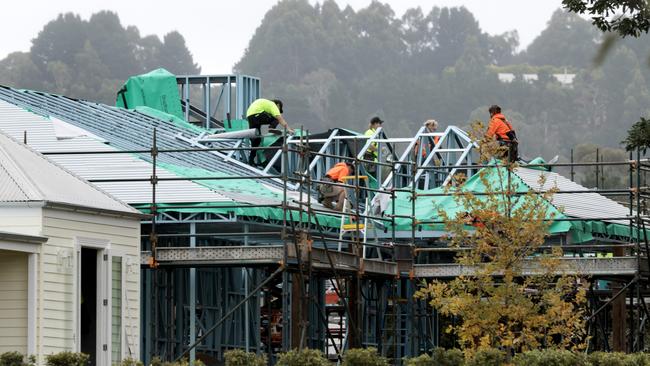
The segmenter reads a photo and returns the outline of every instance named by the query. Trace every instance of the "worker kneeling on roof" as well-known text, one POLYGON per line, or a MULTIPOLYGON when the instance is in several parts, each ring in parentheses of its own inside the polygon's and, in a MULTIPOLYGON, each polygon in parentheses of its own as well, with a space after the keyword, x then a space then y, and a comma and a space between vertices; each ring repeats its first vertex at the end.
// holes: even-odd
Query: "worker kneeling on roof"
POLYGON ((496 139, 500 145, 506 148, 501 158, 506 158, 513 163, 518 160, 518 142, 516 134, 513 127, 501 112, 501 108, 497 105, 493 105, 489 108, 490 120, 486 134, 488 138, 496 139))
MULTIPOLYGON (((293 133, 295 131, 290 128, 282 116, 283 110, 283 103, 279 100, 270 100, 261 98, 254 101, 249 107, 246 115, 250 128, 255 128, 257 137, 251 138, 251 147, 254 148, 259 147, 261 143, 261 125, 269 125, 269 127, 275 129, 279 124, 285 128, 286 128, 289 133, 293 133)), ((255 150, 251 150, 249 157, 249 165, 255 165, 255 156, 257 155, 255 150)))
POLYGON ((334 209, 342 212, 344 203, 347 197, 346 188, 344 187, 329 184, 329 182, 340 183, 345 183, 344 177, 354 175, 354 166, 348 162, 340 162, 335 165, 328 171, 323 179, 324 183, 319 184, 318 188, 319 194, 319 201, 326 207, 330 209, 334 209), (333 201, 336 201, 336 206, 333 205, 333 201))

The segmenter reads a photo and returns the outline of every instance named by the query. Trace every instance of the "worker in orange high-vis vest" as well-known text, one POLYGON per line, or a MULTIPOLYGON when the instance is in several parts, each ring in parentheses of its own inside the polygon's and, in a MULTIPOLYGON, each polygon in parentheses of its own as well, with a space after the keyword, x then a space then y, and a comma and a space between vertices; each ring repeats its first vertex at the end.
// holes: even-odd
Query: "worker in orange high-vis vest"
MULTIPOLYGON (((421 148, 420 147, 420 141, 416 141, 414 149, 416 158, 418 151, 421 151, 422 160, 426 159, 427 151, 431 151, 439 143, 440 137, 438 136, 434 136, 431 138, 430 136, 424 139, 430 141, 421 148), (429 148, 425 148, 426 145, 429 148)), ((425 121, 423 125, 425 128, 424 133, 433 133, 437 131, 438 126, 438 122, 434 119, 430 119, 425 121)))
POLYGON ((327 182, 345 183, 343 177, 354 175, 354 168, 352 164, 348 162, 340 162, 335 165, 328 171, 323 179, 325 183, 321 183, 318 187, 319 193, 319 200, 325 207, 339 211, 343 211, 343 206, 347 195, 345 187, 338 186, 330 184, 327 182), (336 206, 332 203, 336 201, 336 206))
POLYGON ((500 145, 507 147, 507 150, 501 158, 506 158, 511 162, 516 162, 518 159, 518 142, 516 134, 511 124, 501 112, 501 108, 497 105, 493 105, 489 108, 490 120, 486 134, 488 138, 496 139, 500 145))

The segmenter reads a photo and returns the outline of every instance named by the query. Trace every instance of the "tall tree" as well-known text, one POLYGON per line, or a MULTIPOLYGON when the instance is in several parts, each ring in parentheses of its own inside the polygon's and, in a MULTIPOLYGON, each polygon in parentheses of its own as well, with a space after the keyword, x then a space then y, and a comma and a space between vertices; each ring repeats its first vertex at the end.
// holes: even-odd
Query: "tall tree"
POLYGON ((565 67, 585 68, 590 66, 595 55, 595 51, 598 39, 598 34, 588 22, 577 15, 558 9, 553 14, 546 28, 529 46, 526 50, 523 60, 533 65, 551 65, 565 67))
POLYGON ((83 20, 77 15, 70 13, 60 15, 54 20, 46 24, 33 41, 30 53, 13 53, 0 62, 0 83, 21 88, 37 89, 60 94, 112 104, 118 87, 127 77, 161 67, 167 67, 174 73, 198 73, 200 69, 194 62, 182 36, 177 31, 166 35, 164 44, 157 36, 142 37, 135 26, 123 27, 117 14, 105 10, 92 15, 88 21, 83 20))
POLYGON ((159 59, 160 65, 172 73, 179 74, 198 74, 200 71, 200 67, 193 62, 192 56, 185 43, 184 37, 178 31, 174 31, 164 35, 164 41, 160 49, 159 59))
POLYGON ((592 23, 603 32, 614 32, 623 37, 629 36, 638 37, 643 33, 647 33, 650 29, 650 4, 644 0, 563 0, 563 6, 573 12, 581 14, 589 14, 592 19, 592 23))

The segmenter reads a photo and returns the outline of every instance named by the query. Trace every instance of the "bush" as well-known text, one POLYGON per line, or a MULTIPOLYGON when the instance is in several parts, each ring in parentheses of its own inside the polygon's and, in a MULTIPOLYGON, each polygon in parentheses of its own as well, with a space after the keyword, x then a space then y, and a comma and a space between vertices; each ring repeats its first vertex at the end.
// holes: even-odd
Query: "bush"
POLYGON ((492 348, 487 348, 485 349, 479 349, 474 355, 474 356, 466 361, 466 366, 500 366, 506 363, 506 353, 500 350, 492 348))
POLYGON ((343 356, 343 366, 389 366, 388 360, 377 353, 377 349, 373 348, 369 348, 365 349, 351 349, 345 352, 343 356))
POLYGON ((592 366, 636 366, 637 364, 632 359, 631 355, 627 355, 623 353, 594 352, 594 353, 588 355, 588 359, 592 366))
POLYGON ((541 351, 537 350, 529 351, 519 354, 514 357, 513 362, 516 366, 590 366, 590 365, 585 354, 579 353, 575 353, 565 350, 552 350, 550 349, 541 351))
POLYGON ((464 355, 462 351, 458 349, 452 349, 446 350, 442 348, 437 348, 433 350, 432 359, 435 365, 444 366, 461 366, 465 364, 465 359, 464 355))
POLYGON ((61 352, 54 354, 46 356, 46 366, 85 366, 88 364, 90 356, 86 354, 82 353, 71 352, 65 351, 67 352, 61 352))
POLYGON ((437 365, 433 360, 431 356, 427 354, 423 354, 419 356, 414 358, 409 358, 405 359, 404 366, 437 366, 437 365))
POLYGON ((424 354, 417 357, 405 360, 405 366, 461 366, 465 365, 465 359, 462 351, 455 349, 446 350, 443 348, 435 348, 431 355, 424 354))
POLYGON ((299 351, 297 350, 292 350, 286 353, 281 354, 278 359, 276 366, 332 366, 327 359, 326 359, 321 351, 312 349, 304 349, 299 351))
POLYGON ((627 356, 629 360, 630 360, 632 365, 637 366, 650 366, 650 354, 646 353, 635 353, 627 356))
POLYGON ((12 352, 6 352, 1 354, 0 357, 0 366, 22 366, 26 364, 23 361, 23 356, 21 353, 14 351, 10 351, 12 352))
POLYGON ((234 350, 230 350, 225 352, 225 366, 264 366, 267 364, 267 360, 265 356, 259 356, 254 353, 250 352, 246 352, 242 350, 236 349, 234 350))
POLYGON ((143 364, 141 361, 131 358, 127 358, 123 360, 122 360, 119 366, 143 366, 143 364))

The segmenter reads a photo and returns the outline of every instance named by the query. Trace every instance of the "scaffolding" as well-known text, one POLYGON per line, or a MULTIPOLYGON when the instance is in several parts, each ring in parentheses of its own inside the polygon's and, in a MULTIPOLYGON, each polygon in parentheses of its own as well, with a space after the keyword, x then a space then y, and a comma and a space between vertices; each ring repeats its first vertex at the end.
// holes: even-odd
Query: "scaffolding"
MULTIPOLYGON (((139 179, 152 184, 152 203, 146 207, 152 218, 143 222, 142 283, 142 359, 148 362, 154 355, 168 361, 182 358, 220 361, 227 349, 238 348, 269 355, 270 363, 280 351, 309 347, 323 350, 332 360, 340 360, 344 349, 373 346, 398 365, 404 357, 419 355, 441 344, 442 318, 425 302, 414 298, 418 280, 454 278, 472 271, 459 265, 448 254, 460 249, 430 243, 442 233, 431 233, 422 227, 443 222, 419 220, 415 212, 416 198, 437 195, 418 191, 449 184, 455 173, 475 174, 479 169, 491 169, 496 166, 477 164, 472 140, 461 130, 450 126, 443 132, 426 132, 423 127, 412 138, 390 138, 380 129, 370 137, 339 129, 311 138, 309 133, 293 136, 283 135, 281 146, 252 148, 241 141, 207 139, 204 134, 195 137, 175 136, 192 145, 192 149, 160 148, 154 131, 150 149, 122 151, 118 153, 147 155, 152 164, 151 177, 139 179), (229 179, 266 181, 281 190, 281 201, 272 203, 217 205, 227 213, 182 211, 195 206, 177 205, 166 210, 156 203, 156 187, 159 182, 174 179, 195 181, 229 179), (156 168, 159 155, 174 153, 215 154, 233 164, 243 165, 248 152, 267 151, 271 159, 260 169, 249 167, 250 174, 224 177, 206 176, 158 178, 156 168), (333 184, 346 188, 355 209, 348 212, 334 212, 317 205, 314 195, 317 184, 333 184), (346 183, 324 182, 325 168, 343 160, 353 163, 356 175, 346 183), (236 208, 267 207, 281 211, 281 219, 262 219, 233 213, 236 208), (394 213, 398 193, 409 194, 413 210, 408 216, 394 213), (347 235, 340 235, 339 228, 322 223, 324 216, 349 221, 347 235), (374 167, 376 184, 363 184, 369 167, 374 167), (377 160, 364 159, 371 145, 379 146, 377 160), (376 212, 382 200, 392 202, 392 212, 376 212), (396 219, 409 220, 409 230, 398 229, 396 219), (337 303, 327 303, 327 294, 336 294, 337 303)), ((642 200, 649 196, 642 182, 642 172, 650 170, 650 163, 637 153, 626 161, 587 163, 529 164, 541 168, 590 166, 621 166, 629 168, 629 189, 597 189, 587 192, 628 197, 629 214, 623 216, 592 218, 588 220, 625 220, 633 234, 628 239, 604 234, 595 244, 575 245, 564 238, 548 243, 575 255, 561 259, 566 272, 591 277, 588 324, 590 337, 589 350, 645 351, 646 347, 649 260, 645 224, 648 220, 642 200), (614 253, 612 257, 591 256, 600 252, 614 253), (596 285, 605 280, 609 286, 596 285)), ((586 192, 566 190, 554 194, 580 194, 586 192)), ((56 152, 52 154, 93 154, 89 152, 56 152)), ((535 268, 530 266, 524 274, 535 274, 535 268)))

